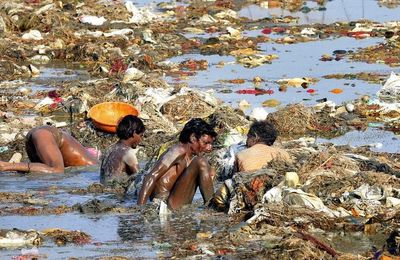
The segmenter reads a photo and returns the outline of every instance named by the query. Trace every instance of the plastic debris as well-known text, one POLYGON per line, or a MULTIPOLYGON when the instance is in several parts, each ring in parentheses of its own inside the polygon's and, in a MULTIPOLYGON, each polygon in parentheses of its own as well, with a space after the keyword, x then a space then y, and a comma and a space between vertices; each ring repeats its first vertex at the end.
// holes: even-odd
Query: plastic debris
POLYGON ((132 14, 131 18, 129 18, 129 22, 131 23, 138 24, 145 24, 157 19, 157 15, 152 12, 149 7, 138 8, 130 1, 126 1, 125 5, 128 11, 132 14))
POLYGON ((10 158, 9 162, 12 163, 17 163, 21 162, 22 156, 22 154, 20 153, 14 153, 12 157, 10 158))
POLYGON ((302 87, 310 85, 308 84, 313 84, 317 82, 318 80, 314 78, 304 77, 302 78, 290 78, 277 80, 278 84, 283 85, 285 85, 295 87, 302 87))
POLYGON ((122 81, 125 82, 125 83, 133 80, 137 80, 141 79, 144 75, 145 74, 141 71, 135 68, 128 68, 125 72, 124 76, 122 81))
POLYGON ((395 102, 399 102, 400 100, 400 77, 398 76, 393 72, 391 72, 390 76, 382 87, 377 93, 377 95, 380 99, 384 101, 395 102))
POLYGON ((100 17, 88 15, 83 15, 79 17, 79 21, 82 23, 88 24, 96 26, 100 26, 104 24, 107 20, 103 17, 100 17))
POLYGON ((333 88, 335 89, 330 89, 332 90, 328 91, 334 94, 339 94, 343 93, 343 89, 337 88, 333 88))
POLYGON ((42 40, 43 38, 40 32, 41 31, 35 30, 30 30, 30 31, 24 34, 23 33, 22 39, 27 40, 42 40))
POLYGON ((15 229, 5 232, 0 232, 4 234, 5 235, 0 236, 0 248, 9 248, 22 247, 28 245, 40 245, 42 240, 38 232, 36 231, 27 231, 15 229))
POLYGON ((260 107, 257 107, 253 109, 250 115, 250 118, 259 121, 267 119, 268 113, 264 108, 260 107))

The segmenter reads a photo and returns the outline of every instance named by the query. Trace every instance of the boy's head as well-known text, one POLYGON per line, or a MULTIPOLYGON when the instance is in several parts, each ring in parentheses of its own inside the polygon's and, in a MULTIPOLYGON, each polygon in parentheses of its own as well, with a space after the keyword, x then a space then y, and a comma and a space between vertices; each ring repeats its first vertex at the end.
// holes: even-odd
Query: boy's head
POLYGON ((263 143, 269 146, 273 145, 277 137, 278 133, 273 124, 269 122, 264 120, 265 121, 257 121, 253 123, 252 124, 247 135, 247 146, 251 146, 257 143, 263 143))
POLYGON ((126 115, 128 116, 123 117, 118 124, 117 129, 117 136, 121 139, 126 140, 134 136, 135 133, 139 135, 144 133, 145 129, 145 127, 141 119, 136 116, 130 115, 126 115))
POLYGON ((194 118, 187 122, 184 127, 180 134, 179 139, 180 142, 185 144, 187 143, 191 143, 193 147, 192 148, 193 152, 197 154, 198 153, 206 151, 207 152, 211 151, 212 147, 212 143, 217 135, 212 126, 206 122, 202 119, 198 118, 194 118))

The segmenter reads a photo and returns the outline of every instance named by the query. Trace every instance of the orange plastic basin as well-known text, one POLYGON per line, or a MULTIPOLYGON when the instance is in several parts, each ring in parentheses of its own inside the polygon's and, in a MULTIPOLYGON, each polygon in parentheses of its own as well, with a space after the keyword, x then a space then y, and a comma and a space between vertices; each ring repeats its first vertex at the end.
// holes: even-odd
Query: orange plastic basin
POLYGON ((96 128, 105 132, 114 133, 116 132, 116 128, 118 123, 121 118, 127 115, 133 115, 138 116, 139 112, 134 106, 127 103, 121 102, 106 102, 97 104, 89 110, 88 115, 92 120, 93 123, 96 128))

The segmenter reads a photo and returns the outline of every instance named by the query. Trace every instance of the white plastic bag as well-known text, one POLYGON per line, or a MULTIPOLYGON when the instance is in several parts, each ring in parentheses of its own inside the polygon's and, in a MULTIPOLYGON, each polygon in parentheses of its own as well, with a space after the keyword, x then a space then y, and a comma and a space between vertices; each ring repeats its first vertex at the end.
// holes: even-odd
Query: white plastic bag
POLYGON ((106 20, 104 17, 100 17, 88 15, 84 15, 79 17, 80 22, 83 23, 90 24, 95 26, 99 26, 104 25, 102 24, 107 21, 106 20))
POLYGON ((391 72, 391 75, 382 87, 377 93, 378 98, 382 101, 391 102, 396 102, 400 101, 400 77, 398 76, 393 72, 391 72))

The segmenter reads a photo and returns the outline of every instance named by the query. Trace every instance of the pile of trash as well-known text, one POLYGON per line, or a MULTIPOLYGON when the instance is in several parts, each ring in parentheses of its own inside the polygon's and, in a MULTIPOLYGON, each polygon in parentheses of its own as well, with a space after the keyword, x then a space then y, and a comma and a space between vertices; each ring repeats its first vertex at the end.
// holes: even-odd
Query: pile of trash
MULTIPOLYGON (((304 139, 283 142, 282 146, 295 158, 293 164, 277 161, 273 161, 264 168, 255 172, 236 173, 233 178, 225 181, 228 191, 229 200, 224 210, 230 214, 235 215, 245 213, 246 224, 230 235, 232 239, 239 240, 249 236, 267 241, 272 244, 271 252, 278 254, 279 250, 293 250, 293 256, 312 257, 335 257, 352 252, 340 252, 326 242, 331 234, 337 232, 344 232, 349 235, 355 232, 362 232, 367 235, 388 234, 396 225, 390 225, 399 218, 398 209, 400 205, 400 168, 398 156, 380 155, 380 161, 376 161, 370 152, 366 152, 361 149, 357 152, 347 147, 337 147, 327 144, 323 145, 304 139)), ((366 257, 372 256, 375 252, 371 251, 361 252, 366 257)))
POLYGON ((17 229, 9 230, 0 230, 0 248, 8 248, 12 247, 15 248, 25 246, 40 246, 44 240, 49 239, 53 240, 54 243, 59 246, 63 246, 69 243, 73 243, 79 245, 86 244, 90 242, 91 238, 88 234, 80 231, 73 231, 55 228, 51 228, 40 231, 32 230, 21 230, 17 229))
POLYGON ((278 111, 270 114, 267 116, 267 120, 274 124, 274 125, 278 131, 280 136, 284 137, 293 136, 302 136, 308 132, 316 122, 315 121, 315 116, 312 110, 308 108, 301 104, 293 104, 295 105, 290 105, 284 109, 278 111))

